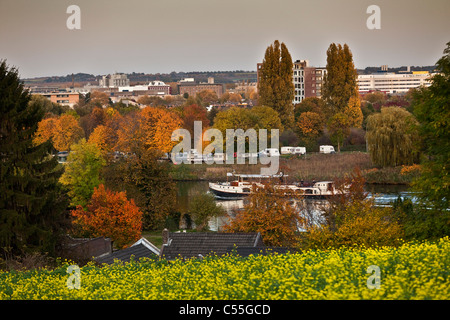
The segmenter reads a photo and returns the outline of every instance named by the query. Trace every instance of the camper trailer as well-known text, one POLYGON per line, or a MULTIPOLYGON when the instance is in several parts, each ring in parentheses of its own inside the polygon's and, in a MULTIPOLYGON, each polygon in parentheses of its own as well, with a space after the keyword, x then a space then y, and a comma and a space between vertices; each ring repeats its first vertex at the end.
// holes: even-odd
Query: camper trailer
POLYGON ((294 147, 287 146, 285 147, 281 147, 281 151, 280 149, 282 155, 289 154, 293 154, 294 147))
POLYGON ((333 146, 329 145, 321 145, 320 148, 320 153, 328 154, 333 153, 335 153, 335 150, 333 146))
POLYGON ((306 153, 306 148, 304 147, 295 147, 294 149, 293 147, 292 154, 301 155, 305 155, 306 153))

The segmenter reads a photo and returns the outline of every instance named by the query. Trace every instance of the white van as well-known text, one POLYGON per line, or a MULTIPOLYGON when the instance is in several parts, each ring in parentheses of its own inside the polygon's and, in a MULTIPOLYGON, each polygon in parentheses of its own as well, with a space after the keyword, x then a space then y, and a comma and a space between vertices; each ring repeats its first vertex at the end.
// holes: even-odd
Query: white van
POLYGON ((284 154, 292 154, 294 149, 294 147, 286 146, 288 147, 281 147, 281 152, 282 156, 284 154))
POLYGON ((306 148, 304 147, 295 147, 294 149, 293 147, 292 154, 296 154, 305 155, 306 153, 306 148))
POLYGON ((320 148, 320 153, 330 154, 331 153, 335 153, 335 150, 333 146, 329 145, 321 145, 320 148))

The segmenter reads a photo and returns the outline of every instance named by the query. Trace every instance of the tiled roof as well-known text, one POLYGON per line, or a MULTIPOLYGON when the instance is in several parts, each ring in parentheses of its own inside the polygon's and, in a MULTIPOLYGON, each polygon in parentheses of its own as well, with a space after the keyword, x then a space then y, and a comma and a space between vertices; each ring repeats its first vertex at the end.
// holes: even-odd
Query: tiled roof
POLYGON ((229 248, 244 246, 249 247, 262 247, 264 246, 262 238, 259 233, 226 233, 204 232, 194 232, 190 233, 169 233, 169 239, 168 244, 164 245, 161 250, 161 256, 167 259, 175 259, 179 257, 188 258, 205 256, 214 253, 220 256, 226 254, 229 248))
POLYGON ((129 262, 132 255, 134 258, 134 260, 138 260, 141 258, 146 257, 159 256, 159 249, 152 244, 147 240, 142 238, 131 246, 125 249, 115 251, 109 254, 98 257, 95 260, 99 263, 104 264, 102 263, 110 264, 114 263, 114 260, 119 260, 123 262, 129 262))

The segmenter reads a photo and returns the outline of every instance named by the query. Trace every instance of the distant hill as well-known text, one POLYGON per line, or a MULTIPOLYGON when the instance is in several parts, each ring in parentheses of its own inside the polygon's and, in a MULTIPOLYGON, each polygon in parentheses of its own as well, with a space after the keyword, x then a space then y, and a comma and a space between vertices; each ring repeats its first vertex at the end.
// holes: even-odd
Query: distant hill
MULTIPOLYGON (((245 81, 246 82, 256 82, 257 75, 256 71, 249 71, 238 70, 234 71, 214 71, 182 72, 160 73, 153 74, 137 73, 135 72, 126 74, 132 84, 141 83, 157 80, 163 81, 167 83, 176 82, 185 78, 193 78, 198 82, 207 82, 209 77, 214 77, 215 83, 233 83, 245 81)), ((22 79, 26 85, 55 85, 72 83, 72 81, 78 84, 85 84, 87 83, 96 84, 103 75, 96 75, 84 73, 78 73, 74 74, 69 74, 65 76, 54 76, 22 79)), ((358 74, 371 74, 381 71, 380 67, 367 67, 364 69, 358 69, 358 74)), ((437 66, 411 66, 410 71, 433 71, 437 66)), ((404 66, 400 67, 388 68, 388 72, 393 72, 406 71, 407 67, 404 66)))
MULTIPOLYGON (((252 82, 256 82, 256 71, 247 71, 240 70, 236 71, 222 71, 200 72, 172 72, 167 74, 163 73, 150 74, 140 73, 135 73, 135 72, 127 74, 128 79, 133 83, 143 82, 143 83, 155 80, 163 81, 167 83, 172 82, 176 82, 185 78, 195 78, 195 81, 202 82, 207 82, 208 77, 214 77, 215 83, 230 83, 246 81, 252 82)), ((73 81, 77 83, 84 83, 91 82, 92 85, 97 82, 101 77, 101 75, 97 75, 82 73, 78 73, 76 74, 71 74, 64 76, 56 76, 22 79, 26 85, 38 85, 66 83, 70 83, 73 81)))
MULTIPOLYGON (((357 70, 359 75, 365 74, 369 74, 376 73, 381 71, 381 67, 377 66, 379 67, 367 67, 364 69, 359 69, 357 70)), ((431 72, 435 70, 436 66, 410 66, 410 71, 426 71, 431 72)), ((408 67, 404 66, 399 67, 388 68, 387 72, 393 72, 406 71, 408 67)))

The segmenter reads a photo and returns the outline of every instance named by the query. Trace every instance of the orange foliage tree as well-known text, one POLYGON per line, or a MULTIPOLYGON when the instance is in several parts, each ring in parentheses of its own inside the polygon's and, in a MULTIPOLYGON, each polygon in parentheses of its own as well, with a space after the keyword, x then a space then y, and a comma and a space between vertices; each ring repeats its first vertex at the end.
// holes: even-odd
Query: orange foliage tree
POLYGON ((85 210, 79 205, 76 209, 71 211, 72 216, 75 229, 80 231, 87 236, 94 237, 102 236, 111 238, 117 247, 122 248, 126 247, 131 242, 136 241, 140 238, 142 229, 142 212, 135 204, 133 199, 128 200, 125 192, 114 192, 106 189, 102 183, 98 188, 94 188, 94 192, 90 201, 87 206, 87 210, 85 210))
POLYGON ((54 148, 59 151, 66 151, 70 150, 70 146, 74 144, 84 137, 84 133, 78 122, 77 118, 71 114, 64 114, 57 118, 51 118, 45 119, 39 122, 37 131, 34 139, 35 143, 42 143, 46 141, 51 139, 53 143, 54 148))
POLYGON ((258 188, 249 196, 249 200, 242 211, 238 211, 235 218, 229 224, 225 226, 225 231, 230 232, 260 232, 265 245, 272 246, 279 246, 296 247, 298 243, 298 227, 301 222, 301 218, 298 213, 297 208, 291 204, 288 197, 284 196, 284 191, 277 189, 267 184, 264 188, 258 188))
POLYGON ((118 140, 116 150, 126 152, 134 152, 156 150, 163 152, 170 152, 177 142, 171 140, 173 131, 182 127, 183 123, 180 117, 175 113, 164 108, 156 107, 146 107, 140 111, 133 113, 127 114, 122 121, 122 125, 118 130, 118 140))
POLYGON ((38 128, 35 134, 35 136, 33 140, 35 144, 39 145, 49 140, 53 140, 54 133, 55 129, 55 124, 58 120, 58 118, 48 118, 41 120, 38 124, 38 128))
POLYGON ((115 143, 116 137, 116 133, 111 127, 103 125, 98 125, 91 134, 89 138, 88 142, 97 146, 104 156, 105 156, 113 150, 115 143))
POLYGON ((312 142, 319 137, 319 136, 323 131, 325 122, 324 118, 321 114, 314 112, 304 112, 298 117, 297 124, 297 128, 300 134, 300 136, 309 142, 312 142))

